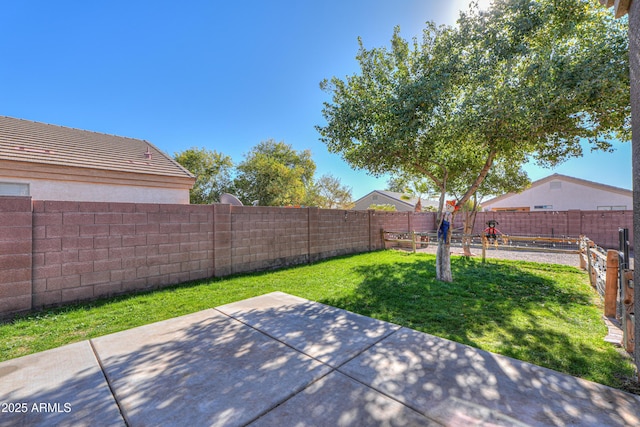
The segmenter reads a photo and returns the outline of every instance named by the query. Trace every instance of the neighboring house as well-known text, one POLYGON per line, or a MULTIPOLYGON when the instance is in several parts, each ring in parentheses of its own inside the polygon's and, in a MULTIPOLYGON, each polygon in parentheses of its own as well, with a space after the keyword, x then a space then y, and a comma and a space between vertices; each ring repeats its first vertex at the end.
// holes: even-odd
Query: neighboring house
POLYGON ((194 176, 171 158, 146 141, 104 134, 0 116, 0 195, 28 195, 37 200, 123 202, 189 204, 189 192, 195 181, 194 176))
MULTIPOLYGON (((415 207, 418 202, 418 198, 405 199, 405 195, 402 193, 380 190, 374 190, 356 201, 353 210, 367 210, 372 205, 391 205, 395 206, 397 211, 403 212, 410 211, 414 211, 415 207)), ((437 207, 437 202, 425 199, 420 200, 423 209, 429 206, 437 207)))
POLYGON ((529 188, 519 193, 509 193, 492 199, 482 203, 482 209, 492 211, 563 211, 576 209, 581 210, 633 210, 632 198, 633 191, 559 174, 554 174, 534 182, 529 188))

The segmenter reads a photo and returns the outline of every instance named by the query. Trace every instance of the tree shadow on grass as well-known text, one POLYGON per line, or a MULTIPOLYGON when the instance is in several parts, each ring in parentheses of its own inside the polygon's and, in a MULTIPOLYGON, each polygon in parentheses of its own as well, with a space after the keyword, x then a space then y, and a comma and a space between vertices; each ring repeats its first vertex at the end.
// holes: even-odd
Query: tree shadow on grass
POLYGON ((554 276, 554 272, 571 274, 576 269, 559 266, 546 274, 543 268, 522 268, 533 264, 502 263, 484 263, 464 258, 452 257, 453 283, 445 283, 435 280, 435 259, 431 257, 413 257, 401 262, 361 266, 354 269, 363 278, 351 296, 327 299, 321 302, 476 347, 492 351, 573 375, 620 388, 634 375, 632 365, 612 347, 596 340, 578 337, 584 328, 603 327, 588 290, 584 292, 562 284, 562 275, 554 276))
POLYGON ((46 352, 0 363, 0 401, 50 404, 53 410, 16 412, 0 417, 0 426, 30 425, 192 425, 267 426, 300 425, 431 425, 430 419, 442 425, 466 425, 478 420, 501 425, 637 425, 639 415, 637 398, 606 387, 601 387, 539 368, 389 324, 288 295, 277 293, 220 307, 86 341, 46 352))

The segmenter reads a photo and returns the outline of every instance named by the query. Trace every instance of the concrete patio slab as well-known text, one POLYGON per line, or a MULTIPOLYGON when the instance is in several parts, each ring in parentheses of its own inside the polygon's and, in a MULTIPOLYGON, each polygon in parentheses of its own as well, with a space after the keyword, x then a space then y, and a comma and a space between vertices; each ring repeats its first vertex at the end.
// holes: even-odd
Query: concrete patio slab
POLYGON ((282 344, 253 329, 214 310, 205 311, 129 330, 93 340, 93 344, 125 418, 130 426, 181 426, 244 425, 281 403, 330 371, 329 367, 282 344))
POLYGON ((340 371, 403 403, 417 411, 445 425, 564 426, 623 426, 640 425, 640 398, 618 390, 513 359, 408 329, 402 329, 343 366, 340 371))
POLYGON ((0 426, 87 426, 199 426, 412 426, 623 426, 640 425, 640 397, 502 356, 281 293, 267 295, 0 363, 0 426), (26 412, 7 411, 23 402, 29 405, 26 412), (45 412, 34 410, 33 403, 44 403, 45 412))
POLYGON ((406 427, 411 426, 441 426, 400 403, 338 372, 334 371, 278 407, 274 409, 250 425, 250 427, 283 427, 287 426, 306 427, 388 426, 406 427))
POLYGON ((396 325, 279 292, 269 294, 218 307, 218 310, 241 321, 290 346, 333 367, 339 366, 400 328, 396 325))
POLYGON ((96 426, 100 425, 119 426, 125 425, 115 401, 88 340, 0 363, 0 426, 4 427, 27 426, 32 427, 71 426, 96 426))

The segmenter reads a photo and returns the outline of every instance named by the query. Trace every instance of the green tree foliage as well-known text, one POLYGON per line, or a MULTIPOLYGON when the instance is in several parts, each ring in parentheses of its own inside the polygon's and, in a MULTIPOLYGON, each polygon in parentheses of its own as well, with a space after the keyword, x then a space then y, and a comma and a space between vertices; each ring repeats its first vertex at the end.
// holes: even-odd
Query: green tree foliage
POLYGON ((308 206, 315 206, 327 209, 351 209, 354 205, 352 198, 351 188, 342 184, 338 178, 330 174, 324 174, 314 182, 308 192, 307 198, 304 204, 308 206))
POLYGON ((205 148, 196 148, 194 147, 173 155, 175 160, 196 176, 196 181, 190 193, 190 204, 210 204, 218 201, 221 194, 230 191, 232 184, 231 175, 233 168, 232 158, 216 151, 212 151, 205 148))
POLYGON ((393 212, 397 211, 396 206, 391 204, 372 204, 367 208, 370 210, 389 211, 393 211, 393 212))
POLYGON ((246 204, 257 204, 263 206, 277 206, 300 205, 304 203, 309 188, 313 183, 313 178, 316 167, 315 163, 311 158, 311 150, 295 151, 290 144, 268 140, 257 144, 245 157, 244 161, 237 166, 237 175, 234 181, 237 194, 242 202, 246 204))
MULTIPOLYGON (((456 27, 440 27, 428 23, 421 41, 406 42, 395 30, 389 48, 365 49, 361 41, 357 57, 361 70, 359 74, 323 82, 320 86, 332 93, 332 100, 324 105, 323 112, 327 125, 317 127, 329 150, 340 154, 353 166, 376 174, 400 172, 430 179, 440 193, 439 220, 443 219, 444 198, 450 188, 460 193, 458 203, 463 206, 480 187, 494 165, 503 165, 504 171, 521 177, 520 166, 531 157, 544 166, 554 166, 569 158, 582 155, 580 141, 586 139, 594 149, 610 149, 612 137, 628 141, 630 120, 627 33, 623 23, 614 20, 607 11, 590 0, 496 0, 487 12, 478 11, 477 6, 460 15, 456 27)), ((439 241, 437 275, 440 280, 451 281, 449 239, 439 241)))

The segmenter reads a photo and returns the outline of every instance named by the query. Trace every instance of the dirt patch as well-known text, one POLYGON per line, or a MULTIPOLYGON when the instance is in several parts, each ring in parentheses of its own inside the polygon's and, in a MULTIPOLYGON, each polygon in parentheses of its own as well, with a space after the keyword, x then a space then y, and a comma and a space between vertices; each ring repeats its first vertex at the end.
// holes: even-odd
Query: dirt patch
MULTIPOLYGON (((516 250, 504 250, 491 247, 486 250, 486 258, 526 261, 544 263, 568 265, 578 267, 580 266, 579 254, 575 254, 536 252, 516 250)), ((418 252, 435 254, 437 249, 435 245, 418 250, 418 252)), ((482 259, 482 248, 475 248, 471 251, 474 258, 482 259)), ((451 247, 451 255, 463 255, 463 248, 455 247, 451 247)))

